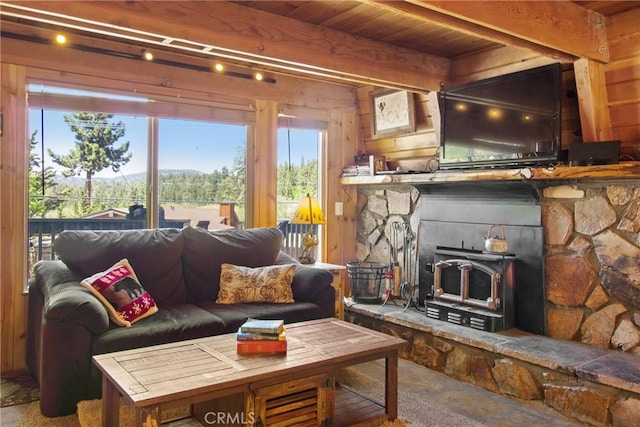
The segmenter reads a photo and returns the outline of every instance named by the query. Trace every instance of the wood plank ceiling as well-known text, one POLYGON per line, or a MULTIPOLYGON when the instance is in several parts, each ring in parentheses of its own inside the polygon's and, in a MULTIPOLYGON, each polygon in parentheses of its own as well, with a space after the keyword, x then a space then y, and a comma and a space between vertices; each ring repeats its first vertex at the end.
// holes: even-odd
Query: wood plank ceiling
POLYGON ((374 40, 444 58, 452 58, 498 47, 498 43, 453 30, 437 23, 427 22, 417 17, 389 9, 373 2, 337 1, 235 1, 234 3, 315 25, 347 33, 357 37, 374 40))
POLYGON ((208 40, 222 40, 216 49, 238 52, 225 59, 240 67, 257 65, 268 71, 298 75, 356 86, 371 84, 390 87, 429 88, 446 78, 450 61, 507 46, 526 48, 568 64, 581 56, 601 63, 608 60, 603 17, 640 7, 640 1, 511 2, 507 1, 475 2, 459 2, 410 0, 404 1, 261 1, 141 2, 66 2, 18 1, 0 2, 3 36, 44 38, 61 26, 77 33, 91 49, 113 50, 117 42, 127 54, 138 54, 145 41, 122 34, 134 23, 143 23, 168 39, 174 37, 182 42, 155 41, 154 49, 163 49, 171 60, 195 66, 210 58, 206 53, 208 40), (98 30, 86 25, 82 30, 69 25, 71 15, 107 24, 98 30), (149 15, 129 21, 122 14, 129 9, 149 15), (56 14, 36 17, 40 10, 50 11, 56 14), (185 22, 193 23, 191 28, 179 28, 185 22), (10 5, 31 9, 13 10, 10 5), (113 30, 122 22, 120 31, 113 30))
MULTIPOLYGON (((426 19, 418 1, 339 1, 234 1, 234 3, 321 27, 329 28, 363 38, 370 39, 445 58, 452 59, 465 55, 497 48, 502 44, 465 32, 453 29, 441 21, 426 19)), ((577 6, 608 16, 640 7, 640 1, 573 1, 577 6)), ((474 3, 474 7, 486 7, 488 2, 471 1, 457 3, 474 3)), ((511 2, 515 4, 527 2, 511 2)))

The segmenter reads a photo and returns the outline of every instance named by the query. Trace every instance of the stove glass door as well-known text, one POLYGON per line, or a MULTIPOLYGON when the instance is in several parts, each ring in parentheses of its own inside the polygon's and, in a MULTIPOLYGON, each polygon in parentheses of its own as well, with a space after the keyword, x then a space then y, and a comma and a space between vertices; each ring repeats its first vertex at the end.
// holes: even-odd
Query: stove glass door
POLYGON ((434 298, 457 302, 463 304, 495 310, 501 305, 498 290, 501 277, 499 272, 484 264, 466 259, 450 259, 437 262, 435 266, 434 283, 434 298))

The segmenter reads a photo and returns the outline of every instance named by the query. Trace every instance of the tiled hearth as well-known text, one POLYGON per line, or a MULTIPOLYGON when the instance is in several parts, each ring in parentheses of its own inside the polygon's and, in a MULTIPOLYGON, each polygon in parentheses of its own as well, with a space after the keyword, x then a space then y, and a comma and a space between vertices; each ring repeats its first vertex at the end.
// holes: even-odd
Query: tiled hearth
POLYGON ((345 320, 406 339, 410 343, 402 351, 401 356, 417 363, 493 392, 517 399, 541 403, 561 412, 569 417, 590 425, 614 425, 623 426, 640 425, 640 358, 618 351, 597 348, 583 344, 527 333, 516 329, 495 333, 481 331, 428 318, 420 307, 405 310, 399 305, 354 304, 346 306, 345 320))

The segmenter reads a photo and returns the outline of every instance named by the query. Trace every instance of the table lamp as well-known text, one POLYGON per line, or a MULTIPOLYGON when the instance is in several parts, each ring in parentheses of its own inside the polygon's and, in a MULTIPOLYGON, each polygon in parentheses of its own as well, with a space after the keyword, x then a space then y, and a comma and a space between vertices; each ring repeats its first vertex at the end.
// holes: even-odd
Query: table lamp
POLYGON ((300 263, 305 264, 314 264, 316 259, 315 252, 318 243, 318 239, 314 232, 313 224, 326 224, 326 220, 317 200, 307 193, 306 197, 301 199, 291 220, 291 224, 305 224, 309 225, 307 232, 303 235, 302 240, 303 250, 299 258, 300 263))

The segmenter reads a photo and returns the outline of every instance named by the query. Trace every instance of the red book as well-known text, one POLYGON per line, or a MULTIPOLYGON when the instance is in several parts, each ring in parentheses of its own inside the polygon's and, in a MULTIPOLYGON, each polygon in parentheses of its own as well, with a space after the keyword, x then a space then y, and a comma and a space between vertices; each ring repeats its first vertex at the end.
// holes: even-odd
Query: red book
POLYGON ((250 340, 246 341, 237 341, 237 354, 257 354, 280 353, 286 353, 287 349, 287 341, 271 340, 250 340))

